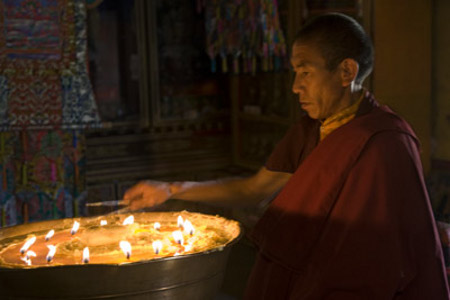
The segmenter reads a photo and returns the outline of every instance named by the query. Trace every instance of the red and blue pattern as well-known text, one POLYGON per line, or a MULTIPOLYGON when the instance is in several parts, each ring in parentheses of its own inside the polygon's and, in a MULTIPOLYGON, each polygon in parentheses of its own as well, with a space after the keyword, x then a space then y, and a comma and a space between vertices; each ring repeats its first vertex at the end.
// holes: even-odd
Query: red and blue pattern
POLYGON ((82 214, 83 200, 85 193, 85 177, 84 173, 85 165, 85 142, 84 135, 79 132, 71 132, 59 130, 37 130, 35 131, 22 131, 0 132, 0 210, 1 214, 0 225, 5 226, 20 224, 26 217, 30 221, 71 217, 75 215, 82 214), (27 216, 24 216, 24 206, 27 206, 27 216))
POLYGON ((100 120, 87 71, 87 62, 86 13, 85 0, 0 0, 0 226, 8 226, 22 223, 27 219, 31 221, 68 217, 81 214, 82 200, 85 195, 84 164, 84 137, 82 129, 100 126, 100 120))
POLYGON ((3 0, 0 6, 0 131, 35 129, 80 129, 88 127, 100 127, 100 121, 87 71, 86 58, 87 49, 86 40, 86 12, 84 0, 3 0))

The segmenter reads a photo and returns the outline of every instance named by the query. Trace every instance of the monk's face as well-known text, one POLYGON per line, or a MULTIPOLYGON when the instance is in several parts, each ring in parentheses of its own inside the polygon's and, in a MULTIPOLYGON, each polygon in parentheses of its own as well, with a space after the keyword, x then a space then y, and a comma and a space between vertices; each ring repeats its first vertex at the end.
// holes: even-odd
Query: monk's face
POLYGON ((326 62, 314 45, 296 43, 293 47, 292 52, 291 63, 295 74, 295 78, 292 89, 294 93, 298 95, 301 107, 311 118, 322 120, 327 118, 343 109, 347 105, 343 103, 344 91, 339 70, 328 70, 326 66, 326 62))

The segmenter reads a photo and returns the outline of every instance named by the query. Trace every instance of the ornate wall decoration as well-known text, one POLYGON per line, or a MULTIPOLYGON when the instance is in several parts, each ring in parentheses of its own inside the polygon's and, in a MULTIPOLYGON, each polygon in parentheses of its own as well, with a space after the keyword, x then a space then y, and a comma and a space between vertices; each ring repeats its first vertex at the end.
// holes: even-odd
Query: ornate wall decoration
POLYGON ((0 205, 1 217, 0 222, 1 226, 19 224, 25 221, 33 221, 69 217, 82 214, 83 200, 85 196, 85 138, 81 133, 58 130, 36 130, 34 131, 22 131, 0 132, 0 205))
POLYGON ((100 121, 88 76, 86 64, 86 13, 84 0, 2 0, 0 7, 0 75, 0 130, 47 129, 55 128, 72 129, 99 126, 100 121))
POLYGON ((86 13, 85 0, 0 0, 0 210, 0 222, 2 226, 13 225, 27 221, 67 217, 81 214, 82 200, 85 195, 84 166, 84 154, 85 146, 83 128, 100 127, 100 121, 87 70, 86 23, 86 13))

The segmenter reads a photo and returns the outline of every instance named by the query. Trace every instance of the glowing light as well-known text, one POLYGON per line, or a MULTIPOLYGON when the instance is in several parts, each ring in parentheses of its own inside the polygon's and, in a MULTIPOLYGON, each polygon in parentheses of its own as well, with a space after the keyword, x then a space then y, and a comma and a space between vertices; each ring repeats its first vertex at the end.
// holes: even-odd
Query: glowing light
POLYGON ((192 235, 194 234, 195 230, 192 224, 189 220, 186 219, 184 222, 183 226, 185 234, 189 234, 192 235))
POLYGON ((31 265, 31 259, 27 258, 29 257, 24 256, 24 257, 19 258, 23 261, 29 266, 31 265))
POLYGON ((23 261, 29 266, 32 264, 31 259, 31 257, 36 257, 36 253, 34 251, 28 250, 30 251, 27 251, 25 256, 21 257, 20 259, 23 261))
POLYGON ((52 245, 47 245, 47 246, 49 249, 49 251, 46 257, 47 262, 51 262, 52 261, 56 251, 56 246, 52 245))
POLYGON ((120 244, 120 247, 126 256, 128 260, 129 259, 131 255, 131 246, 129 242, 127 241, 120 241, 119 246, 120 244))
POLYGON ((180 229, 183 225, 183 219, 181 215, 179 216, 178 217, 177 221, 177 225, 180 229))
POLYGON ((83 250, 83 257, 82 262, 85 263, 89 263, 89 248, 87 247, 86 246, 83 250))
POLYGON ((107 221, 105 220, 101 220, 100 223, 101 226, 103 226, 107 225, 107 221))
POLYGON ((185 250, 183 251, 188 252, 192 250, 192 244, 189 244, 185 246, 185 250))
POLYGON ((161 226, 159 222, 155 222, 154 225, 154 229, 158 231, 160 230, 161 226))
POLYGON ((162 248, 162 242, 159 240, 157 240, 152 243, 152 244, 154 251, 155 254, 159 254, 162 248))
POLYGON ((20 253, 23 254, 29 249, 31 245, 35 243, 36 239, 36 238, 37 237, 33 236, 27 240, 24 244, 20 250, 20 253))
POLYGON ((172 234, 175 241, 177 243, 181 245, 183 245, 184 241, 183 235, 181 231, 177 230, 178 231, 174 231, 172 234))
POLYGON ((123 225, 130 225, 134 223, 134 217, 135 216, 131 215, 129 216, 123 221, 123 225))
POLYGON ((28 259, 30 259, 30 257, 35 257, 37 256, 35 252, 30 250, 28 252, 27 250, 25 257, 28 259))
POLYGON ((74 222, 73 226, 71 230, 71 234, 73 235, 78 231, 80 224, 79 222, 75 221, 74 222))
POLYGON ((53 237, 53 236, 55 232, 53 229, 49 231, 45 237, 46 242, 47 241, 52 237, 53 237))

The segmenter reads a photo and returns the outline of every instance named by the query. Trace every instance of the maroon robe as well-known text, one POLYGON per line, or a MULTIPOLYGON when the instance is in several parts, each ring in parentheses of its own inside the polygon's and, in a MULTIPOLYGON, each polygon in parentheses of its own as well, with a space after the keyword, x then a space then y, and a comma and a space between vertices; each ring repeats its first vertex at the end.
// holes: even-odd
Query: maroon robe
MULTIPOLYGON (((387 108, 369 104, 371 109, 334 131, 308 153, 302 154, 305 149, 299 151, 301 164, 250 234, 259 249, 259 257, 250 278, 246 294, 246 299, 436 299, 450 299, 440 244, 423 177, 416 137, 407 123, 387 108)), ((369 102, 366 98, 362 107, 367 107, 369 102)))

